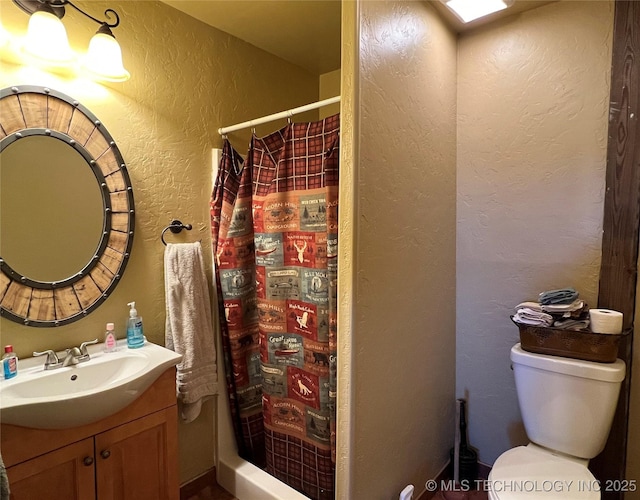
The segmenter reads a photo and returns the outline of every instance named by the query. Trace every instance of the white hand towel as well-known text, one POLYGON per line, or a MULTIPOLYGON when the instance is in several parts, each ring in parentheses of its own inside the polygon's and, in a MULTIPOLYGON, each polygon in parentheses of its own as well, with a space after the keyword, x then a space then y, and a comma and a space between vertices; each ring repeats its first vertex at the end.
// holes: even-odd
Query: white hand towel
POLYGON ((167 244, 164 256, 166 304, 166 322, 165 341, 166 347, 182 355, 182 361, 177 366, 177 392, 181 407, 181 415, 184 421, 191 422, 199 415, 203 398, 217 394, 217 373, 215 343, 208 287, 204 268, 200 243, 167 244))

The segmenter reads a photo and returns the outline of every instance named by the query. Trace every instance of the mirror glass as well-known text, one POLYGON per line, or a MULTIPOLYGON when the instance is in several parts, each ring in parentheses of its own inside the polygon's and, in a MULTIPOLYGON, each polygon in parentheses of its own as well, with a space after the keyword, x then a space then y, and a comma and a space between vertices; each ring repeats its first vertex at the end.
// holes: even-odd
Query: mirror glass
POLYGON ((81 154, 68 144, 51 136, 42 135, 26 137, 9 145, 0 155, 0 254, 17 273, 38 281, 61 281, 79 272, 97 251, 103 230, 104 212, 101 192, 97 179, 81 154))

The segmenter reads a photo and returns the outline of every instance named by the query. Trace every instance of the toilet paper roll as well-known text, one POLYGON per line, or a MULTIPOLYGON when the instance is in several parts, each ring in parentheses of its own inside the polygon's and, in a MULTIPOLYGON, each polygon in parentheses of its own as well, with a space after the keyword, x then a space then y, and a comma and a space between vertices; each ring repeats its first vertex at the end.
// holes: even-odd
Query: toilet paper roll
POLYGON ((590 327, 592 332, 604 334, 622 334, 623 318, 623 314, 617 311, 606 309, 590 309, 589 313, 590 319, 590 327))

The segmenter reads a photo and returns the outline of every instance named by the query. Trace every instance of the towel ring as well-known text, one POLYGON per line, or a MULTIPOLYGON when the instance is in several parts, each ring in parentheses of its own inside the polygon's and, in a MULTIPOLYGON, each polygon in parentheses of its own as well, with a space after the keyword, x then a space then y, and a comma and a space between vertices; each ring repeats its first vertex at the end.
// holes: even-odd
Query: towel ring
POLYGON ((174 235, 180 233, 184 229, 189 230, 193 229, 191 224, 184 224, 179 220, 175 219, 171 221, 170 225, 164 228, 161 234, 161 239, 162 243, 166 246, 167 244, 164 238, 164 236, 167 230, 171 231, 174 235))

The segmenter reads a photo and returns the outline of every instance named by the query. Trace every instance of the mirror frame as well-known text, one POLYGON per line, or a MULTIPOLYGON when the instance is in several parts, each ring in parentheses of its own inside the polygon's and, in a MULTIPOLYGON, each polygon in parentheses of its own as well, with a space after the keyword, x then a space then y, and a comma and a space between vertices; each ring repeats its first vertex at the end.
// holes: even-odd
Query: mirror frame
POLYGON ((67 95, 46 87, 32 86, 16 86, 0 90, 0 152, 22 138, 39 135, 48 136, 62 141, 81 155, 95 176, 101 191, 104 215, 101 239, 93 256, 77 273, 61 281, 40 281, 17 273, 0 255, 0 316, 27 326, 38 327, 52 327, 65 325, 81 319, 101 305, 118 284, 128 262, 133 242, 135 212, 132 186, 124 160, 115 142, 102 123, 85 107, 67 95))

